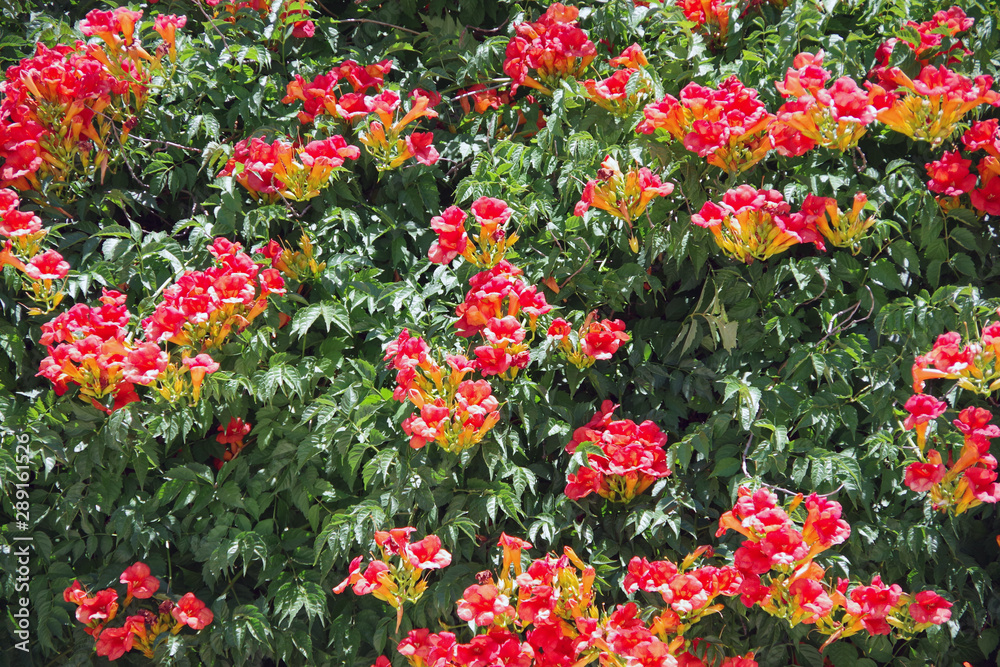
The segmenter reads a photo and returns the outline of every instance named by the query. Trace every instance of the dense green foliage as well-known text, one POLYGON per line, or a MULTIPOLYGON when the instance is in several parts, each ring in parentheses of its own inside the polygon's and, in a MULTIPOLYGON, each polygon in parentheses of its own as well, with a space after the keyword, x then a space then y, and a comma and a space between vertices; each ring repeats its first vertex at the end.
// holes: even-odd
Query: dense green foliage
MULTIPOLYGON (((209 7, 180 0, 161 0, 145 12, 187 14, 173 78, 157 88, 107 173, 21 195, 23 207, 36 210, 72 268, 63 305, 96 302, 102 287, 123 289, 136 322, 151 313, 163 288, 185 270, 208 267, 210 240, 221 235, 252 247, 309 234, 326 269, 226 343, 196 405, 145 400, 107 415, 38 377, 42 316, 27 315, 18 272, 6 266, 0 291, 0 378, 3 600, 14 600, 15 435, 31 436, 32 657, 10 648, 2 655, 13 664, 81 665, 101 662, 61 593, 76 578, 94 588, 111 586, 125 567, 141 559, 178 595, 193 590, 216 614, 209 629, 161 645, 156 664, 369 665, 411 628, 455 626, 454 602, 479 571, 496 567, 500 532, 526 537, 539 553, 569 545, 594 566, 607 604, 625 599, 619 585, 631 556, 679 558, 702 543, 725 555, 738 545, 713 533, 742 483, 836 494, 853 529, 828 574, 938 590, 954 602, 952 621, 906 643, 857 635, 817 653, 824 638, 734 603, 698 628, 707 641, 739 652, 757 648, 760 665, 924 665, 997 664, 1000 576, 997 510, 986 504, 955 518, 934 511, 903 484, 903 404, 911 393, 909 367, 945 331, 975 332, 999 305, 997 218, 941 209, 927 189, 924 165, 941 152, 875 124, 854 152, 816 150, 796 159, 772 155, 746 173, 731 177, 679 146, 634 133, 643 111, 619 118, 583 98, 575 81, 486 113, 464 113, 456 95, 474 83, 506 80, 501 67, 513 22, 537 18, 545 5, 490 0, 316 3, 314 37, 294 39, 275 17, 242 12, 234 23, 210 19, 209 7), (411 408, 391 400, 394 374, 381 359, 403 327, 450 351, 466 343, 451 328, 474 268, 428 263, 432 216, 482 196, 507 200, 520 241, 508 258, 545 292, 557 315, 579 321, 591 310, 624 320, 632 339, 615 357, 580 372, 561 360, 539 330, 529 366, 511 382, 492 382, 502 403, 500 423, 480 444, 456 456, 435 447, 412 450, 400 424, 411 408), (232 178, 216 178, 236 142, 254 135, 312 132, 281 99, 295 73, 309 79, 349 57, 363 64, 394 58, 387 80, 404 92, 419 86, 443 95, 432 129, 441 161, 380 172, 364 151, 330 187, 308 202, 258 203, 232 178), (801 245, 765 261, 744 265, 721 255, 708 232, 689 223, 703 203, 742 183, 774 188, 798 204, 810 193, 847 199, 864 191, 878 219, 858 253, 801 245), (667 434, 672 474, 626 506, 564 496, 566 476, 582 463, 563 448, 606 398, 620 404, 623 417, 654 420, 667 434), (373 531, 406 525, 440 536, 455 562, 432 576, 428 594, 406 611, 398 637, 393 614, 371 597, 331 594, 353 556, 371 549, 373 531), (634 227, 640 250, 632 253, 625 225, 600 211, 572 215, 582 189, 608 154, 650 166, 678 189, 654 201, 634 227), (253 424, 247 448, 219 469, 216 430, 234 416, 253 424), (516 133, 517 105, 530 121, 516 133)), ((728 45, 713 50, 678 8, 611 0, 582 9, 580 22, 605 58, 638 41, 649 59, 656 100, 692 81, 711 86, 735 74, 774 110, 782 102, 775 88, 796 53, 824 49, 830 70, 862 80, 879 43, 948 4, 876 0, 766 5, 730 21, 728 45)), ((6 68, 31 54, 35 43, 79 40, 75 25, 96 3, 21 5, 16 19, 3 18, 0 60, 6 68)), ((1000 71, 1000 12, 989 2, 970 2, 962 8, 977 21, 965 41, 975 51, 961 66, 968 75, 1000 71)), ((0 646, 13 646, 5 619, 0 646)))

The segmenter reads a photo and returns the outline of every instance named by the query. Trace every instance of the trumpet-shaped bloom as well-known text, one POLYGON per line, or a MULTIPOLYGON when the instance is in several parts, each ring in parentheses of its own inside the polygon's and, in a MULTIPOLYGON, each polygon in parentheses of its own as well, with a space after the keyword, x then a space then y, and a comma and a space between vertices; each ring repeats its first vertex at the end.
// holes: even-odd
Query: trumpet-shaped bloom
POLYGON ((748 185, 742 185, 725 193, 720 203, 706 202, 698 213, 690 217, 693 224, 710 229, 719 247, 727 254, 746 263, 750 263, 755 259, 763 260, 786 250, 795 244, 812 242, 821 250, 825 248, 814 217, 800 213, 793 213, 779 192, 772 190, 759 190, 748 185))

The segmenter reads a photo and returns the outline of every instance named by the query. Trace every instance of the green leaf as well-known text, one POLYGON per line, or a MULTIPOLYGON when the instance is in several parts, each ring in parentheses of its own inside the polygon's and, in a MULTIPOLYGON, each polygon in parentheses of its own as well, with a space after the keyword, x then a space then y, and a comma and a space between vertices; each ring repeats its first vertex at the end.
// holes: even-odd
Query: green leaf
POLYGON ((247 647, 247 641, 251 637, 264 648, 270 648, 270 642, 272 635, 271 627, 265 614, 255 606, 250 604, 237 606, 234 610, 232 618, 226 625, 231 645, 241 648, 247 647))
POLYGON ((711 477, 716 477, 729 478, 736 474, 741 468, 741 460, 731 457, 726 457, 717 462, 710 476, 711 477))

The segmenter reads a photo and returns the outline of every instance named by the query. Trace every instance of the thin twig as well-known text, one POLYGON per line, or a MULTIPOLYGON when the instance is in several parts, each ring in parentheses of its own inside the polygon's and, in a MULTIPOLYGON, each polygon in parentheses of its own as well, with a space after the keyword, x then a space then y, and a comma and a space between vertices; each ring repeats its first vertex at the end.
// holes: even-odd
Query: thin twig
POLYGON ((752 444, 753 438, 753 434, 751 433, 748 438, 747 442, 742 455, 742 470, 745 477, 749 478, 751 477, 748 471, 747 466, 747 460, 750 448, 752 444))
POLYGON ((559 287, 560 291, 577 275, 585 268, 588 262, 593 255, 593 251, 582 237, 578 237, 581 242, 588 248, 588 257, 575 272, 570 275, 559 287))
POLYGON ((228 54, 231 49, 225 36, 219 29, 215 22, 215 19, 208 14, 204 8, 202 0, 197 0, 196 4, 201 12, 210 23, 216 32, 221 38, 228 54))
POLYGON ((364 19, 350 18, 348 19, 337 19, 336 22, 361 23, 369 23, 397 29, 401 31, 416 35, 422 35, 423 33, 400 26, 371 19, 364 19))
MULTIPOLYGON (((148 191, 150 188, 144 184, 142 180, 136 175, 128 158, 126 151, 122 150, 120 153, 122 160, 130 174, 140 188, 148 191)), ((109 123, 110 127, 115 136, 120 146, 124 147, 121 135, 118 131, 118 129, 113 123, 109 123)), ((107 164, 108 157, 106 155, 105 160, 105 164, 107 164)), ((103 172, 102 174, 102 184, 103 182, 103 172)))
POLYGON ((450 179, 454 177, 460 169, 466 165, 474 160, 475 156, 474 156, 461 161, 454 161, 454 166, 452 166, 446 174, 446 179, 450 179))
POLYGON ((825 494, 817 494, 817 496, 824 497, 832 496, 833 495, 837 493, 844 488, 845 484, 841 482, 841 485, 837 487, 838 488, 834 490, 825 494))
POLYGON ((821 275, 823 274, 818 274, 823 281, 824 282, 824 286, 821 292, 816 296, 798 305, 800 307, 806 305, 815 301, 819 299, 824 295, 827 290, 829 284, 826 278, 821 275))
POLYGON ((503 21, 505 22, 496 28, 492 29, 488 29, 475 27, 468 25, 465 26, 466 29, 474 32, 485 33, 496 33, 505 28, 508 22, 509 21, 503 21))
POLYGON ((185 150, 197 153, 202 153, 201 149, 187 146, 164 140, 152 139, 142 137, 132 134, 128 136, 139 141, 161 144, 166 146, 185 150))
POLYGON ((868 291, 871 302, 871 306, 868 312, 864 317, 855 320, 851 319, 863 302, 861 299, 853 308, 844 309, 834 315, 828 328, 828 332, 817 344, 823 343, 829 337, 840 334, 850 326, 867 320, 873 314, 875 302, 873 294, 869 286, 865 285, 865 289, 868 291), (835 327, 834 326, 839 315, 851 311, 846 322, 835 327))
POLYGON ((461 99, 467 97, 473 96, 479 93, 490 91, 498 91, 505 87, 511 81, 508 79, 494 86, 484 88, 475 90, 470 90, 464 86, 457 86, 443 90, 444 92, 448 92, 452 90, 460 90, 465 89, 465 91, 453 96, 453 99, 461 99))
MULTIPOLYGON (((786 493, 793 496, 797 496, 801 493, 799 492, 787 489, 779 486, 766 483, 762 483, 762 486, 786 493)), ((838 488, 833 491, 823 494, 815 494, 819 497, 827 497, 835 494, 844 488, 843 482, 838 488)))

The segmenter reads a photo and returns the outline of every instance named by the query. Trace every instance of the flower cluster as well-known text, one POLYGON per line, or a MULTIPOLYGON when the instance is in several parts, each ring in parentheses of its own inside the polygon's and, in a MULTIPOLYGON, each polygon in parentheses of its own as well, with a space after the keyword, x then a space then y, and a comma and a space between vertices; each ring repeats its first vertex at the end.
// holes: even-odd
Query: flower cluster
POLYGON ((470 289, 463 302, 457 306, 456 313, 459 319, 455 324, 459 336, 470 337, 483 332, 491 318, 517 317, 523 314, 528 316, 529 328, 534 332, 538 317, 551 311, 551 307, 536 286, 529 285, 521 278, 523 271, 503 259, 492 268, 475 274, 470 280, 470 289))
POLYGON ((68 274, 70 266, 58 252, 51 249, 43 251, 41 242, 47 235, 39 217, 33 213, 20 210, 20 199, 13 189, 0 189, 0 235, 4 238, 3 247, 0 251, 0 269, 7 264, 23 272, 30 281, 29 295, 38 306, 29 310, 30 315, 49 313, 57 307, 64 296, 61 290, 62 282, 68 274))
POLYGON ((894 91, 877 84, 870 85, 878 110, 877 119, 891 128, 916 140, 926 141, 937 147, 951 136, 966 114, 982 104, 1000 106, 1000 94, 992 90, 993 78, 987 75, 980 75, 970 79, 949 69, 944 64, 938 67, 924 66, 916 78, 911 78, 899 68, 890 68, 882 75, 884 80, 896 86, 894 91))
POLYGON ((41 362, 38 374, 52 381, 57 395, 65 393, 71 383, 80 386, 80 393, 101 410, 111 412, 139 399, 134 384, 148 386, 169 402, 188 395, 194 403, 198 401, 205 376, 218 370, 220 366, 206 351, 220 347, 232 330, 241 331, 267 308, 269 295, 284 295, 284 281, 276 269, 263 267, 241 251, 241 245, 220 237, 208 246, 218 265, 205 271, 187 271, 164 292, 152 315, 141 321, 144 337, 134 341, 127 328, 131 316, 125 305, 125 296, 116 291, 104 290, 99 308, 77 304, 42 326, 41 342, 49 352, 41 362), (106 408, 102 403, 109 396, 113 398, 112 408, 106 408), (166 343, 176 347, 167 351, 166 343))
POLYGON ((896 85, 887 74, 897 46, 901 47, 902 58, 897 58, 900 62, 904 61, 906 56, 912 57, 921 67, 931 65, 953 65, 961 62, 962 57, 972 55, 972 51, 967 49, 958 35, 969 30, 974 24, 974 20, 966 15, 961 8, 954 6, 947 10, 937 11, 930 20, 920 23, 911 20, 905 23, 905 27, 917 32, 918 41, 914 42, 905 38, 891 38, 882 43, 876 51, 877 66, 869 73, 870 78, 891 91, 896 85))
POLYGON ((131 402, 139 400, 132 383, 125 378, 124 367, 129 354, 127 325, 131 317, 125 305, 125 296, 118 292, 105 289, 100 300, 102 305, 95 308, 79 303, 42 326, 41 344, 46 346, 48 354, 41 362, 38 375, 49 379, 53 384, 56 395, 64 394, 71 383, 79 386, 81 395, 91 400, 99 410, 108 410, 101 402, 110 395, 114 401, 111 411, 116 410, 131 402))
POLYGON ((956 332, 949 332, 938 337, 929 353, 916 357, 912 368, 913 388, 915 394, 923 394, 926 379, 955 379, 960 388, 986 396, 1000 388, 1000 322, 990 322, 983 328, 979 339, 963 345, 961 335, 956 332))
POLYGON ((701 555, 712 556, 711 547, 702 546, 683 560, 679 565, 669 560, 649 562, 646 558, 634 557, 630 560, 622 585, 625 592, 631 594, 638 590, 661 595, 665 606, 660 614, 652 620, 651 629, 657 635, 682 637, 691 626, 706 616, 719 612, 722 608, 722 604, 714 603, 719 596, 731 597, 738 595, 744 576, 736 567, 729 565, 723 567, 705 566, 697 568, 691 567, 701 555))
MULTIPOLYGON (((906 467, 904 482, 914 492, 928 494, 934 508, 957 515, 983 503, 994 504, 1000 501, 1000 486, 997 482, 997 459, 990 454, 991 440, 1000 436, 1000 428, 990 422, 993 414, 983 408, 969 407, 961 411, 953 424, 963 435, 963 442, 957 458, 948 450, 947 464, 938 449, 920 450, 919 459, 906 467)), ((918 421, 925 426, 943 413, 948 406, 925 394, 916 394, 907 402, 906 409, 910 413, 903 425, 907 428, 913 428, 918 421)), ((944 438, 938 438, 938 448, 949 447, 944 438)))
MULTIPOLYGON (((64 601, 76 605, 75 618, 85 625, 85 632, 96 640, 96 654, 114 661, 135 648, 149 658, 154 657, 153 648, 159 636, 167 633, 177 634, 186 626, 198 631, 212 623, 215 614, 190 591, 176 601, 164 599, 155 610, 141 609, 127 618, 121 627, 108 627, 109 623, 119 614, 118 593, 112 587, 92 594, 75 580, 63 593, 64 601)), ((119 582, 127 586, 126 597, 121 606, 126 608, 132 601, 150 599, 160 588, 160 580, 151 574, 150 567, 139 561, 123 571, 119 582)))
POLYGON ((585 369, 591 366, 598 360, 606 360, 611 358, 622 344, 630 340, 629 334, 625 333, 625 324, 620 320, 596 320, 597 311, 592 311, 586 317, 581 327, 576 331, 564 318, 556 318, 548 328, 547 337, 558 341, 558 350, 571 363, 579 369, 585 369))
POLYGON ((523 22, 514 25, 515 35, 507 45, 503 70, 512 80, 514 89, 521 85, 535 88, 547 94, 551 92, 548 86, 561 79, 579 77, 596 56, 596 47, 576 22, 579 12, 577 8, 556 2, 535 22, 523 22))
MULTIPOLYGON (((686 650, 692 646, 681 636, 686 626, 721 607, 710 603, 719 595, 733 595, 739 584, 739 574, 731 567, 691 567, 701 550, 678 566, 668 561, 649 562, 635 557, 625 581, 627 593, 642 590, 661 593, 668 606, 661 615, 645 622, 636 602, 619 605, 602 614, 596 604, 596 571, 567 546, 560 557, 550 554, 523 565, 521 552, 533 545, 521 539, 503 534, 499 542, 504 559, 498 582, 490 572, 481 573, 457 603, 457 615, 478 630, 470 641, 462 643, 453 632, 430 633, 427 629, 413 629, 396 647, 413 667, 480 667, 488 665, 515 667, 588 664, 669 667, 701 664, 686 650)), ((757 667, 751 653, 741 658, 725 660, 724 667, 757 667)))
POLYGON ((187 271, 175 283, 164 290, 162 300, 156 307, 152 315, 141 322, 147 340, 160 344, 166 341, 200 352, 221 347, 224 340, 234 330, 241 331, 266 310, 268 296, 285 294, 284 280, 275 268, 266 268, 242 251, 242 246, 219 236, 208 247, 217 265, 204 271, 187 271))
MULTIPOLYGON (((723 608, 720 598, 740 596, 747 608, 756 605, 795 624, 812 624, 832 640, 866 630, 872 634, 889 634, 893 627, 904 638, 949 620, 951 604, 932 590, 906 595, 898 585, 885 586, 877 575, 869 585, 853 585, 842 579, 832 586, 823 581, 824 570, 813 562, 813 556, 846 539, 851 529, 840 517, 840 505, 814 494, 804 500, 800 494, 785 511, 777 506, 777 498, 766 490, 740 489, 737 505, 720 519, 719 537, 731 528, 747 537, 729 565, 694 567, 700 557, 713 555, 709 546, 700 547, 679 562, 632 557, 621 586, 628 595, 640 591, 660 594, 663 608, 642 610, 634 601, 601 612, 596 602, 596 571, 567 546, 560 557, 550 554, 523 565, 523 551, 533 546, 523 539, 501 534, 502 561, 498 582, 490 572, 480 572, 457 603, 457 616, 475 630, 471 640, 463 644, 453 632, 432 633, 423 627, 411 631, 396 647, 412 667, 531 667, 596 664, 641 667, 707 667, 695 654, 700 640, 685 637, 692 625, 723 608), (800 529, 791 517, 804 502, 806 516, 800 529)), ((365 592, 390 591, 386 567, 374 561, 372 576, 360 574, 360 560, 354 562, 350 579, 338 588, 353 584, 365 592)), ((723 660, 720 667, 757 667, 752 652, 723 660)), ((388 667, 389 661, 381 656, 374 667, 388 667)))
POLYGON ((965 32, 973 27, 974 22, 959 6, 936 12, 930 20, 920 23, 910 20, 904 26, 915 29, 919 36, 919 43, 901 40, 913 53, 917 61, 929 65, 932 58, 946 58, 944 64, 954 64, 962 61, 959 55, 952 52, 959 52, 963 57, 974 54, 957 37, 959 33, 965 32))
POLYGON ((646 105, 644 109, 645 119, 637 126, 636 131, 645 134, 667 134, 674 139, 682 141, 685 148, 732 174, 743 172, 762 160, 775 145, 769 131, 776 117, 767 111, 756 90, 744 86, 737 77, 731 76, 720 84, 718 89, 708 88, 692 82, 683 88, 678 99, 669 94, 659 101, 646 105))
POLYGON ((588 181, 574 210, 574 215, 581 216, 592 206, 599 208, 626 222, 630 231, 630 245, 635 253, 638 249, 638 242, 632 234, 632 222, 642 215, 652 200, 656 197, 670 196, 674 189, 674 184, 663 181, 647 167, 631 167, 627 173, 623 173, 616 159, 608 155, 602 163, 596 178, 588 181))
POLYGON ((681 10, 685 18, 692 23, 708 38, 710 46, 714 48, 724 46, 727 40, 731 5, 722 0, 676 0, 676 4, 681 10))
POLYGON ((587 442, 599 446, 602 454, 592 453, 587 455, 586 467, 581 466, 575 474, 568 474, 565 492, 570 499, 578 500, 594 492, 612 502, 626 503, 643 492, 657 479, 669 476, 671 472, 667 466, 665 448, 667 437, 654 422, 647 420, 638 425, 628 419, 614 420, 612 414, 618 406, 610 401, 604 401, 599 412, 584 426, 575 430, 572 440, 565 446, 568 453, 573 454, 581 443, 587 442))
POLYGON ((311 124, 318 115, 329 115, 348 127, 365 120, 368 126, 359 134, 359 140, 375 159, 380 170, 395 169, 411 158, 426 166, 435 164, 440 156, 432 144, 433 133, 412 131, 404 136, 407 126, 421 118, 434 119, 439 114, 432 108, 440 102, 440 95, 418 88, 413 89, 409 94, 408 108, 404 109, 399 92, 384 88, 384 77, 391 69, 391 59, 364 66, 348 59, 326 74, 322 74, 309 81, 298 75, 286 87, 286 94, 282 101, 287 104, 299 100, 305 107, 297 116, 303 124, 311 124))
POLYGON ((475 247, 464 231, 465 213, 455 206, 450 208, 432 222, 440 237, 431 250, 431 260, 451 261, 461 250, 472 263, 483 265, 495 261, 495 265, 474 275, 464 302, 457 307, 457 334, 462 337, 482 336, 482 343, 474 347, 472 356, 445 354, 445 368, 431 357, 429 345, 421 338, 413 338, 405 328, 399 338, 388 346, 385 358, 397 372, 395 400, 412 402, 421 412, 410 415, 402 424, 413 448, 422 448, 432 440, 448 451, 459 452, 478 443, 499 420, 499 406, 488 380, 465 380, 470 371, 511 380, 529 363, 528 329, 535 331, 538 317, 549 312, 551 307, 536 286, 529 286, 520 277, 523 272, 501 258, 513 239, 504 240, 502 227, 509 218, 510 208, 500 200, 482 198, 473 204, 473 214, 481 224, 475 247), (522 320, 523 315, 528 317, 527 330, 522 320))
POLYGON ((521 279, 523 271, 502 259, 493 268, 475 274, 470 280, 470 289, 464 300, 456 309, 458 320, 455 324, 459 336, 468 337, 482 335, 485 343, 473 349, 477 360, 473 364, 485 375, 499 375, 512 379, 519 369, 525 368, 529 360, 528 348, 525 342, 527 332, 520 318, 525 314, 528 319, 527 327, 533 334, 537 325, 537 318, 551 311, 551 307, 536 286, 530 286, 521 279))
POLYGON ((917 442, 917 460, 907 465, 904 481, 915 492, 929 494, 933 508, 958 515, 983 503, 994 504, 1000 501, 1000 486, 997 482, 997 460, 990 452, 992 438, 1000 437, 1000 428, 990 423, 993 415, 988 410, 971 406, 963 409, 952 423, 964 437, 956 456, 946 435, 939 432, 934 439, 935 447, 928 449, 928 428, 948 410, 948 404, 924 392, 925 382, 931 379, 954 379, 960 388, 987 396, 1000 387, 1000 370, 997 366, 997 354, 1000 347, 1000 322, 991 322, 983 328, 980 340, 963 344, 960 333, 951 332, 940 335, 927 354, 916 357, 912 370, 914 395, 904 405, 908 415, 903 423, 904 430, 915 430, 917 442))
POLYGON ((815 54, 801 53, 796 56, 783 81, 775 85, 784 98, 796 98, 784 103, 777 112, 777 122, 799 133, 809 141, 797 142, 797 150, 803 152, 816 144, 832 149, 846 151, 856 146, 876 116, 875 97, 873 92, 865 92, 851 77, 840 77, 828 87, 824 87, 831 76, 829 71, 821 67, 824 55, 823 50, 815 54))
MULTIPOLYGON (((0 173, 0 186, 24 190, 41 188, 40 179, 49 178, 61 186, 78 173, 89 174, 98 169, 103 173, 108 168, 110 155, 109 142, 115 132, 123 142, 136 121, 135 116, 147 102, 151 68, 160 67, 160 56, 153 57, 143 49, 135 34, 136 25, 143 13, 121 7, 110 11, 92 10, 78 26, 84 35, 100 37, 104 43, 87 45, 82 41, 50 48, 39 42, 34 55, 7 69, 0 102, 0 158, 4 159, 0 173)), ((176 29, 184 25, 185 17, 157 17, 157 27, 168 49, 172 47, 176 29)))
POLYGON ((227 425, 219 425, 216 440, 220 445, 228 445, 221 461, 217 461, 217 467, 221 468, 224 463, 230 461, 242 451, 246 445, 243 440, 250 432, 252 428, 252 424, 244 422, 242 418, 232 417, 227 425))
POLYGON ((887 635, 894 627, 900 636, 907 638, 935 624, 941 624, 950 618, 950 603, 931 590, 914 595, 904 594, 898 585, 885 586, 877 575, 869 585, 851 586, 848 580, 840 579, 834 586, 824 580, 825 570, 812 559, 850 536, 850 526, 841 517, 842 505, 815 494, 803 499, 801 493, 784 509, 778 506, 778 498, 766 489, 751 490, 741 486, 736 504, 720 518, 717 537, 733 529, 746 538, 734 554, 734 564, 742 576, 739 592, 741 600, 746 607, 758 606, 768 613, 785 619, 791 624, 813 624, 817 630, 830 636, 827 644, 837 638, 845 638, 863 630, 873 635, 887 635), (803 505, 805 516, 800 525, 791 517, 803 505))
POLYGON ((518 372, 527 366, 529 359, 528 345, 525 341, 527 333, 518 317, 508 315, 500 318, 494 317, 489 319, 481 332, 484 340, 482 345, 474 347, 475 359, 472 364, 485 376, 496 375, 503 379, 512 380, 518 372))
POLYGON ((398 94, 392 91, 384 91, 373 98, 371 103, 374 114, 378 116, 379 120, 372 120, 365 131, 360 135, 359 140, 375 159, 380 170, 396 169, 412 157, 419 163, 429 166, 435 164, 441 156, 433 145, 433 134, 429 132, 421 132, 413 131, 404 136, 403 132, 409 124, 421 118, 435 119, 438 114, 431 108, 441 100, 437 94, 415 88, 410 95, 409 107, 398 121, 396 117, 403 110, 398 94))
POLYGON ((856 255, 860 248, 860 242, 867 230, 875 224, 875 217, 864 213, 868 200, 864 193, 858 193, 854 196, 852 207, 849 211, 841 211, 835 198, 818 196, 810 194, 803 200, 802 212, 815 226, 822 236, 834 247, 851 248, 856 255))
POLYGON ((428 254, 431 263, 448 264, 459 255, 477 267, 492 268, 504 259, 508 250, 519 239, 516 233, 507 233, 505 228, 513 212, 506 202, 495 198, 481 197, 471 204, 470 211, 479 229, 470 237, 465 227, 468 215, 460 207, 452 206, 431 219, 431 225, 438 238, 430 247, 428 254))
POLYGON ((271 261, 271 266, 281 272, 282 275, 301 283, 319 278, 326 267, 326 263, 317 261, 314 255, 314 248, 312 240, 304 230, 298 242, 299 250, 293 251, 290 247, 272 239, 258 251, 271 261))
POLYGON ((383 92, 384 77, 391 70, 392 61, 387 59, 371 65, 363 66, 352 60, 345 61, 326 74, 322 74, 309 81, 296 73, 294 80, 286 85, 286 94, 282 101, 286 105, 297 100, 303 103, 304 109, 297 114, 301 124, 311 124, 318 115, 328 115, 350 124, 374 111, 374 96, 365 96, 370 91, 376 96, 383 92), (346 88, 341 88, 346 83, 350 91, 346 88))
POLYGON ((620 68, 603 80, 588 79, 583 82, 586 97, 616 115, 625 116, 631 115, 651 92, 651 82, 641 69, 649 64, 639 44, 632 44, 619 55, 609 61, 610 66, 620 68))
POLYGON ((270 143, 259 137, 238 142, 231 157, 219 174, 220 177, 231 176, 248 190, 253 198, 272 203, 282 199, 304 201, 319 195, 321 190, 327 187, 347 159, 356 160, 361 155, 358 147, 348 144, 342 136, 335 135, 323 140, 313 140, 302 146, 299 142, 277 139, 270 143))
POLYGON ((727 255, 749 264, 755 259, 764 260, 799 243, 813 243, 822 250, 825 246, 817 227, 817 217, 801 212, 792 213, 780 193, 774 190, 757 189, 749 185, 742 185, 725 193, 720 204, 708 200, 697 214, 692 215, 691 220, 695 225, 708 228, 713 234, 718 245, 727 255))
POLYGON ((936 194, 939 203, 946 211, 962 206, 961 196, 968 194, 971 207, 980 214, 1000 216, 1000 139, 1000 126, 997 119, 974 122, 962 135, 962 143, 969 152, 983 151, 987 153, 975 166, 976 174, 972 170, 973 163, 971 159, 963 158, 959 150, 944 152, 939 160, 929 162, 925 167, 930 178, 927 184, 930 191, 936 194))
POLYGON ((435 442, 447 451, 459 452, 478 443, 499 422, 499 402, 493 395, 489 382, 485 380, 466 380, 466 376, 477 367, 463 355, 445 355, 445 369, 430 356, 430 347, 421 337, 413 338, 405 328, 396 340, 388 345, 385 359, 397 373, 394 400, 412 402, 420 411, 410 415, 402 424, 404 431, 410 438, 410 446, 415 449, 423 448, 430 442, 435 442))
POLYGON ((534 665, 574 665, 583 655, 596 653, 590 646, 589 638, 597 629, 596 609, 593 605, 595 570, 582 562, 569 547, 561 557, 548 556, 534 561, 525 569, 521 562, 521 551, 532 546, 519 538, 502 535, 500 542, 504 552, 504 566, 499 583, 494 583, 492 573, 484 573, 481 583, 468 587, 458 603, 458 615, 484 630, 466 643, 460 643, 452 632, 431 633, 425 629, 412 630, 397 646, 397 651, 409 660, 411 666, 468 667, 475 665, 507 665, 513 667, 530 667, 534 665))
MULTIPOLYGON (((286 28, 291 28, 290 35, 297 38, 312 38, 315 33, 315 25, 309 18, 313 8, 307 0, 285 0, 278 15, 279 23, 286 28)), ((225 13, 224 20, 230 23, 235 23, 240 11, 247 11, 257 14, 262 20, 268 16, 272 3, 268 0, 205 0, 210 7, 218 8, 221 3, 221 11, 225 13)), ((215 9, 215 16, 220 16, 220 9, 215 9)))
POLYGON ((397 632, 402 619, 404 604, 417 602, 428 586, 424 575, 429 570, 444 568, 452 562, 451 554, 443 548, 440 538, 430 535, 417 542, 410 542, 410 535, 417 530, 411 526, 384 531, 376 531, 374 537, 382 556, 378 559, 373 558, 362 574, 363 556, 358 556, 350 563, 348 577, 333 589, 334 594, 341 594, 349 585, 356 595, 370 594, 392 606, 397 612, 397 632))
MULTIPOLYGON (((124 107, 118 110, 125 114, 129 109, 129 92, 134 99, 130 107, 136 113, 142 109, 148 96, 147 88, 151 78, 151 71, 160 70, 162 57, 166 52, 173 63, 176 59, 176 31, 186 25, 186 16, 168 15, 157 15, 154 19, 153 28, 162 41, 152 56, 143 47, 136 30, 143 15, 142 11, 133 11, 126 7, 118 7, 109 11, 91 10, 79 25, 80 32, 87 36, 97 36, 103 43, 103 47, 92 43, 85 48, 87 55, 100 62, 122 90, 118 94, 123 96, 124 107)), ((130 129, 130 124, 126 122, 123 128, 122 142, 130 129)), ((76 50, 81 50, 78 42, 76 50)))

